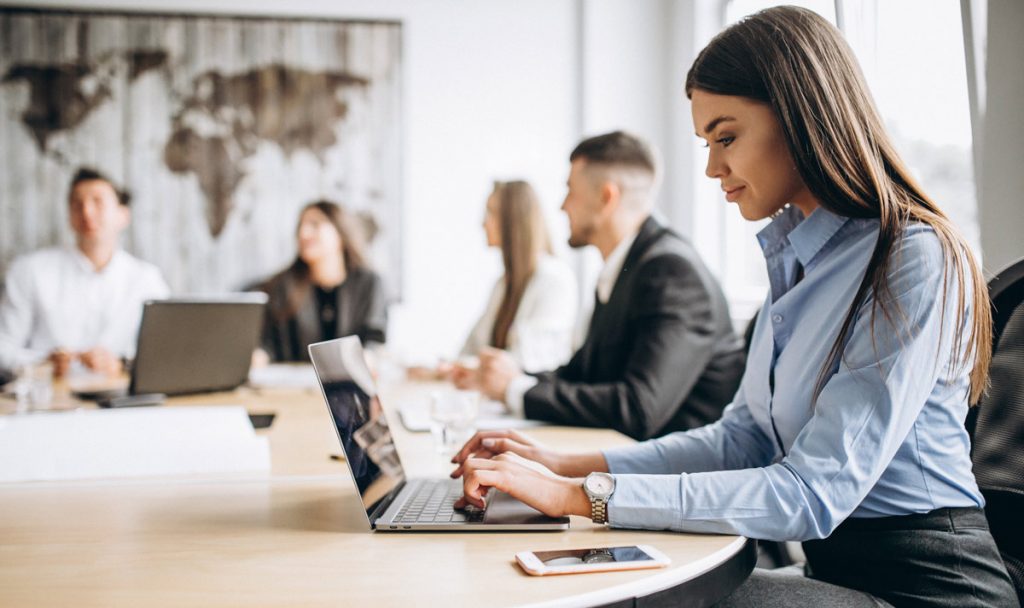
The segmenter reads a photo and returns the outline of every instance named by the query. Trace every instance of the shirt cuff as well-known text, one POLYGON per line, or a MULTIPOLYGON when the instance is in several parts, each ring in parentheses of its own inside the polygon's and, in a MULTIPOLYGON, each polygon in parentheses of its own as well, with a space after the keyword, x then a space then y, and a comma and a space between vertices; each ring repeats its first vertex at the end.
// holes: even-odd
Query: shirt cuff
POLYGON ((613 527, 656 530, 669 529, 679 529, 683 507, 680 490, 681 476, 633 475, 615 475, 615 490, 608 504, 608 521, 613 527))
POLYGON ((525 393, 535 386, 539 382, 536 377, 524 374, 522 374, 510 381, 505 393, 505 402, 511 415, 520 419, 524 418, 524 401, 525 393))

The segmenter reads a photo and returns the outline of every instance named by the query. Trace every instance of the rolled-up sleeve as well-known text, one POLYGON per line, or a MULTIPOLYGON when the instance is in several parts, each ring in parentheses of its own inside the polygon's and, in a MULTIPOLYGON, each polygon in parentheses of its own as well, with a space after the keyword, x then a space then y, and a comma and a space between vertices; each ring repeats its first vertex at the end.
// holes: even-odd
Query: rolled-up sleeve
POLYGON ((727 408, 719 421, 701 428, 669 435, 630 446, 611 448, 603 451, 610 472, 616 476, 616 490, 609 504, 609 521, 615 527, 677 530, 688 529, 683 507, 683 481, 697 473, 758 467, 771 463, 775 447, 754 421, 745 402, 742 387, 733 403, 727 408))
POLYGON ((672 474, 727 470, 760 466, 770 463, 774 453, 774 448, 770 440, 755 423, 743 398, 742 386, 733 403, 727 407, 719 421, 700 428, 675 433, 636 444, 606 449, 603 453, 612 474, 646 473, 651 474, 672 474))

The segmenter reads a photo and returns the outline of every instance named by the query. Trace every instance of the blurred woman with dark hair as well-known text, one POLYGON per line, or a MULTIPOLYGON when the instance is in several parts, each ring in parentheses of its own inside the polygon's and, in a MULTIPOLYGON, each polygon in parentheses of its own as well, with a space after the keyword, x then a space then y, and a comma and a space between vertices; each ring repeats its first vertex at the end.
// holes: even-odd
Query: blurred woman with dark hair
POLYGON ((263 338, 263 348, 273 361, 309 361, 307 346, 311 343, 348 335, 358 335, 364 343, 384 343, 386 327, 386 303, 381 277, 368 267, 364 250, 364 240, 357 218, 336 203, 322 200, 305 205, 301 213, 297 229, 298 255, 290 266, 267 281, 261 288, 270 296, 263 338))
POLYGON ((486 308, 470 333, 460 353, 462 357, 476 356, 483 349, 488 347, 508 351, 526 371, 542 371, 553 369, 567 360, 572 350, 571 340, 576 316, 577 298, 575 278, 566 264, 553 256, 550 240, 539 201, 534 189, 525 181, 495 182, 493 191, 487 200, 483 225, 488 246, 500 248, 505 272, 494 287, 486 308))

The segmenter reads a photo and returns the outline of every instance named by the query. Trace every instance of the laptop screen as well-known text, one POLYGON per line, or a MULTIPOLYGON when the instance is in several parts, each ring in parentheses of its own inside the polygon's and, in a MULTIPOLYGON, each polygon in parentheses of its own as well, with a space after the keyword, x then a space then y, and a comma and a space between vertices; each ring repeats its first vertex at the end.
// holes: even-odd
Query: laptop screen
POLYGON ((350 336, 309 345, 309 353, 351 472, 369 518, 380 502, 398 488, 406 478, 377 394, 375 383, 364 358, 362 346, 358 337, 350 336))

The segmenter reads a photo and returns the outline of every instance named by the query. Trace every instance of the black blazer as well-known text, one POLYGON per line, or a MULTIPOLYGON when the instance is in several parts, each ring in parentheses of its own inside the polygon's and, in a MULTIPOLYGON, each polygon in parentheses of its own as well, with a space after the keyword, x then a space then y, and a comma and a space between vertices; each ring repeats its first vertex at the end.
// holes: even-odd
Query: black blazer
MULTIPOLYGON (((288 295, 300 280, 290 268, 272 277, 259 288, 269 296, 262 345, 273 361, 309 361, 308 345, 322 340, 317 297, 311 284, 306 288, 308 292, 295 315, 282 316, 288 307, 288 295)), ((369 342, 385 343, 386 333, 386 299, 381 278, 370 269, 358 268, 349 272, 345 280, 338 288, 336 305, 337 315, 336 337, 358 335, 365 344, 369 342)))
POLYGON ((606 305, 597 301, 585 342, 568 363, 554 371, 538 375, 539 382, 524 395, 524 411, 527 418, 569 425, 612 428, 640 440, 704 425, 718 419, 738 387, 744 364, 743 344, 733 330, 726 300, 720 287, 700 259, 694 248, 677 234, 648 217, 630 249, 606 305))

